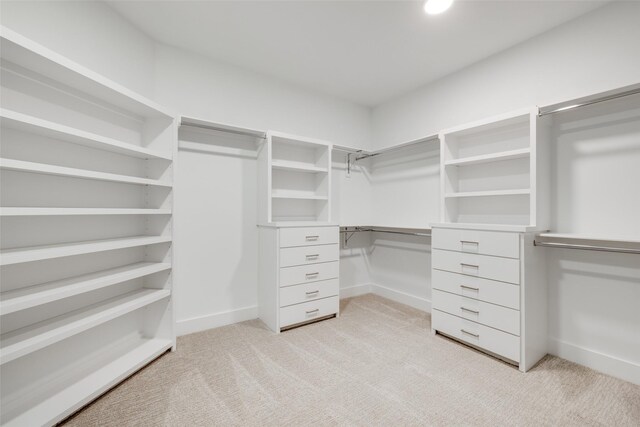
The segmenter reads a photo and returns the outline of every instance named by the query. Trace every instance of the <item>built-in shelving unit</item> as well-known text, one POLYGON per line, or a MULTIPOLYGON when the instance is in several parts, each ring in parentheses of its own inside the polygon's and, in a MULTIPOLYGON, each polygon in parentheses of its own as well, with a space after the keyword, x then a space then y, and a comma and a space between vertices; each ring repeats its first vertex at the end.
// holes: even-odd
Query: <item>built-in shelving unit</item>
POLYGON ((87 69, 7 29, 1 28, 1 82, 0 213, 0 313, 1 425, 11 426, 56 424, 175 345, 172 299, 172 248, 173 160, 177 146, 177 126, 175 114, 87 69))
POLYGON ((549 193, 548 161, 544 160, 548 154, 547 141, 547 127, 537 115, 537 108, 529 108, 464 125, 441 132, 441 192, 442 196, 441 217, 443 223, 514 225, 530 226, 544 229, 547 225, 547 205, 545 201, 549 193))
POLYGON ((266 224, 276 222, 330 222, 331 160, 332 145, 328 142, 269 131, 264 142, 260 147, 258 153, 260 196, 260 224, 266 224))

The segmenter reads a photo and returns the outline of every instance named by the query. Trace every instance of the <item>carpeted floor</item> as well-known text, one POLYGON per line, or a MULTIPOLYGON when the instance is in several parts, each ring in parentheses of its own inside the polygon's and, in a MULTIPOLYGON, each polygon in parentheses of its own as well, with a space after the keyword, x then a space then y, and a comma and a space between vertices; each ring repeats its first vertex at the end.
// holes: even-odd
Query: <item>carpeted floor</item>
POLYGON ((430 332, 429 315, 371 294, 342 301, 342 317, 299 328, 277 335, 269 332, 258 319, 178 338, 178 351, 162 357, 68 420, 66 426, 247 426, 260 425, 283 426, 323 425, 386 426, 413 425, 575 425, 640 426, 640 387, 549 355, 525 375, 513 367, 430 332))

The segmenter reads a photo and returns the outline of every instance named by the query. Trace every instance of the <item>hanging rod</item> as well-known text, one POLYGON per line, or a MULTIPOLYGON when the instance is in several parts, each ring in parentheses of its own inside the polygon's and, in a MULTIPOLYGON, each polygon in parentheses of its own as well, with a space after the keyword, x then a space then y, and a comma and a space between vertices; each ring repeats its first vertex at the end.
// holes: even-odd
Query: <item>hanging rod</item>
POLYGON ((204 120, 186 117, 182 116, 180 124, 182 126, 186 126, 234 134, 252 137, 262 139, 266 139, 266 132, 257 130, 230 125, 212 122, 204 120))
POLYGON ((535 246, 556 248, 573 249, 593 251, 599 251, 621 253, 640 254, 640 249, 626 248, 611 247, 590 245, 572 244, 545 242, 534 240, 533 245, 535 246))
POLYGON ((340 233, 344 233, 367 232, 376 232, 394 234, 406 235, 426 237, 430 237, 432 233, 416 232, 396 231, 373 227, 354 227, 354 230, 340 230, 340 233))
POLYGON ((577 108, 595 104, 637 94, 640 94, 640 84, 635 84, 605 92, 564 102, 539 108, 538 116, 544 116, 560 112, 568 111, 577 108))
POLYGON ((420 144, 426 142, 432 141, 439 140, 438 134, 432 135, 422 138, 403 143, 371 152, 363 152, 362 155, 355 158, 354 161, 356 161, 372 157, 402 149, 420 144))

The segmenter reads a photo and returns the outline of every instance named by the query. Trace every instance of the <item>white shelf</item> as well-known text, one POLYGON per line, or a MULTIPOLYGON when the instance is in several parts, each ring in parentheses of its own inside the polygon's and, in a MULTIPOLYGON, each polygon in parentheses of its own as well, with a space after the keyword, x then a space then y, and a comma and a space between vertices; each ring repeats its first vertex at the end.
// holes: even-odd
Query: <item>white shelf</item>
POLYGON ((141 339, 137 345, 124 354, 101 366, 88 375, 59 390, 59 391, 34 405, 30 405, 28 410, 6 421, 2 426, 9 427, 53 425, 59 422, 120 382, 164 353, 172 347, 172 341, 167 339, 141 339))
POLYGON ((113 139, 38 118, 17 112, 4 109, 0 109, 0 120, 2 127, 23 131, 84 146, 134 157, 145 159, 155 159, 172 160, 171 153, 163 153, 113 139))
POLYGON ((0 293, 0 312, 4 315, 27 309, 55 301, 127 281, 171 269, 171 263, 141 262, 125 266, 41 284, 28 287, 0 293))
POLYGON ((461 192, 449 193, 445 194, 445 198, 455 198, 478 197, 500 196, 529 195, 531 190, 525 189, 516 189, 514 190, 505 190, 483 191, 465 192, 461 192))
POLYGON ((272 191, 272 198, 277 199, 288 199, 311 200, 328 200, 328 196, 323 196, 311 194, 305 194, 300 192, 282 191, 272 191))
POLYGON ((444 228, 459 229, 478 230, 499 231, 520 232, 540 231, 535 227, 527 225, 507 224, 474 223, 431 223, 432 228, 444 228))
POLYGON ((459 166, 479 164, 507 160, 530 157, 531 148, 524 148, 522 149, 512 150, 482 155, 456 159, 445 161, 445 166, 459 166))
POLYGON ((79 178, 129 184, 157 186, 171 188, 172 184, 153 179, 144 178, 86 170, 25 161, 10 159, 0 158, 0 169, 24 172, 79 178))
POLYGON ((0 265, 7 265, 78 255, 149 245, 170 242, 171 236, 138 236, 136 237, 120 238, 69 243, 10 249, 5 249, 0 252, 0 265))
POLYGON ((291 161, 273 160, 272 163, 272 167, 273 169, 289 171, 307 172, 318 173, 328 173, 328 169, 291 161))
POLYGON ((169 290, 141 289, 56 317, 4 334, 0 338, 0 364, 4 364, 92 328, 167 297, 171 294, 169 290))
POLYGON ((0 215, 5 217, 10 216, 79 216, 84 215, 88 216, 93 215, 171 215, 171 209, 121 208, 53 208, 31 207, 0 207, 0 215))
POLYGON ((39 74, 58 83, 82 92, 87 95, 144 118, 157 118, 174 119, 177 115, 152 101, 78 64, 59 54, 36 43, 5 27, 0 27, 2 57, 4 61, 10 62, 39 74))

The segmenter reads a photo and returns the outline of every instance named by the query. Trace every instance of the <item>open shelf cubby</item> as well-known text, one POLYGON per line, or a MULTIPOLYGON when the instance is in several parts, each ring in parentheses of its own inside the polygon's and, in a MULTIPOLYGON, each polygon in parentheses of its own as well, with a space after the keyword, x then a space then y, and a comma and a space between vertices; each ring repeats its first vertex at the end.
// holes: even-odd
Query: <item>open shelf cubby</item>
POLYGON ((302 221, 309 222, 328 222, 330 218, 331 171, 330 162, 332 145, 328 142, 269 131, 265 141, 260 148, 258 156, 259 168, 260 202, 260 222, 264 224, 283 221, 292 222, 302 221))
POLYGON ((542 196, 548 197, 548 184, 547 161, 540 161, 542 156, 547 156, 546 131, 547 127, 538 116, 536 108, 529 108, 468 124, 444 131, 440 134, 441 146, 441 192, 442 196, 441 215, 443 222, 523 225, 544 228, 547 218, 542 196))

